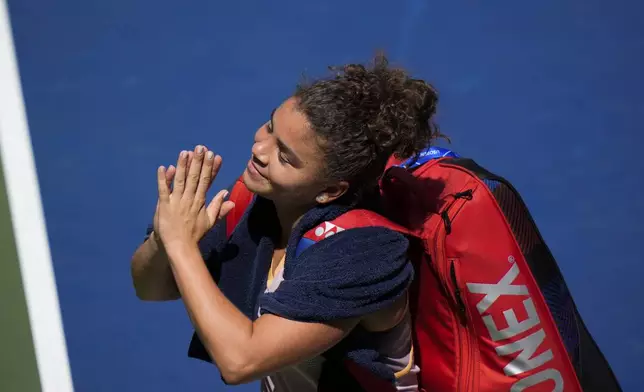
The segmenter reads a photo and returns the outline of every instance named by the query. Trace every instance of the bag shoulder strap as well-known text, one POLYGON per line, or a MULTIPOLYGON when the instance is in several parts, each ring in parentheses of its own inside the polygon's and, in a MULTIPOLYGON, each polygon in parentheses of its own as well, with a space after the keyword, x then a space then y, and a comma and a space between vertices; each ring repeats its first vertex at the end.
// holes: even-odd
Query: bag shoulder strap
POLYGON ((319 224, 305 233, 300 240, 297 246, 296 252, 296 256, 312 245, 326 238, 345 230, 354 228, 369 227, 385 227, 396 231, 408 236, 416 236, 410 230, 389 220, 385 217, 375 212, 364 209, 355 209, 347 212, 330 221, 326 221, 319 224))
POLYGON ((241 177, 239 177, 235 183, 232 189, 228 200, 235 202, 235 207, 230 211, 226 217, 226 233, 228 239, 243 216, 246 210, 253 200, 254 195, 245 185, 241 177))

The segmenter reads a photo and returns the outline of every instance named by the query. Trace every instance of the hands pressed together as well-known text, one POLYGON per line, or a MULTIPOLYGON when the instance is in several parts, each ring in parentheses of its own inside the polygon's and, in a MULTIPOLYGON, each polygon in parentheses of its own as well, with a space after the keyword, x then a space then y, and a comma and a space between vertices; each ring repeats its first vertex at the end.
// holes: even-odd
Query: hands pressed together
POLYGON ((206 206, 206 195, 221 166, 222 158, 203 146, 199 145, 192 151, 182 151, 179 155, 176 166, 171 165, 167 168, 160 166, 157 171, 158 199, 156 213, 154 219, 154 229, 166 250, 187 246, 194 246, 213 226, 220 219, 234 208, 234 202, 225 200, 228 192, 224 190, 219 191, 210 203, 206 206))

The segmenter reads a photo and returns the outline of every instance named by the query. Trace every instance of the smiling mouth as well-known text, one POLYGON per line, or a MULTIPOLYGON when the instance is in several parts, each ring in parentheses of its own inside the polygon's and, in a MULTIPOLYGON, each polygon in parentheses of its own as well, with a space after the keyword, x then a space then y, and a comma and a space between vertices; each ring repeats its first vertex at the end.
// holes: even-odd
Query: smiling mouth
POLYGON ((260 172, 255 164, 252 160, 252 159, 248 161, 247 170, 252 177, 266 179, 266 177, 260 172))

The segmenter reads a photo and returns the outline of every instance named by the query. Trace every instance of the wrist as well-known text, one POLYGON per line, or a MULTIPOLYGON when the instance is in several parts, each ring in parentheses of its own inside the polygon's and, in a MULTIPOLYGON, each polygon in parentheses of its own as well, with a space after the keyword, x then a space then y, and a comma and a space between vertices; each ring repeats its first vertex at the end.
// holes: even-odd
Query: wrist
POLYGON ((181 241, 177 240, 164 244, 164 248, 170 262, 173 263, 184 258, 189 257, 192 253, 200 254, 198 247, 196 243, 190 243, 185 241, 181 241))

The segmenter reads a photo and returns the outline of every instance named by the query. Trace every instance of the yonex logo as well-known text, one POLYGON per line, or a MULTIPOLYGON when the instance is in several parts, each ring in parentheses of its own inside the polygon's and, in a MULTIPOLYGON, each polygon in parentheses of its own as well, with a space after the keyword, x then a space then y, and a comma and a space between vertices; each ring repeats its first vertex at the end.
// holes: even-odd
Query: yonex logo
POLYGON ((467 283, 468 292, 475 294, 484 294, 483 298, 478 301, 476 307, 493 341, 503 343, 494 348, 498 356, 509 356, 519 353, 503 368, 505 375, 519 378, 511 387, 511 392, 518 392, 533 386, 548 382, 554 383, 553 392, 560 392, 564 390, 564 380, 559 370, 553 367, 548 367, 554 356, 553 351, 549 348, 543 349, 547 340, 545 331, 541 326, 541 321, 526 285, 516 283, 520 276, 520 270, 513 255, 506 258, 511 265, 504 276, 496 283, 467 283), (505 309, 491 308, 499 298, 507 296, 524 299, 515 301, 513 307, 505 309), (515 310, 527 315, 525 319, 520 321, 515 310), (525 373, 540 368, 541 370, 525 378, 525 373), (516 339, 522 334, 532 329, 530 334, 522 338, 516 339), (500 329, 500 325, 508 326, 500 329), (539 355, 535 353, 542 351, 539 355))
POLYGON ((314 232, 317 237, 322 237, 327 238, 333 235, 342 231, 344 231, 344 229, 340 227, 329 222, 324 222, 314 230, 316 231, 314 232))

